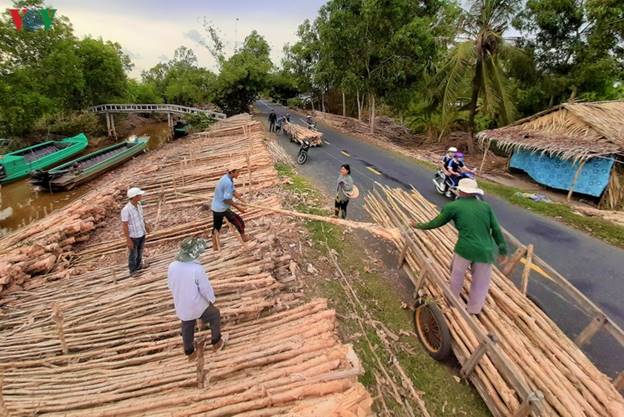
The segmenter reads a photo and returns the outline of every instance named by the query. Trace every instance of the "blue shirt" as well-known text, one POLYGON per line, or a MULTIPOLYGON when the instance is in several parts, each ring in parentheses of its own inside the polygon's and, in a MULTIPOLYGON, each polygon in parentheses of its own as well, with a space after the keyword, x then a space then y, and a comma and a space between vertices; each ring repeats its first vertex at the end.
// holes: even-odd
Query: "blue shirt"
POLYGON ((215 189, 215 190, 211 206, 212 211, 217 212, 224 212, 230 209, 230 205, 226 204, 224 200, 232 200, 234 196, 235 189, 233 181, 229 175, 225 174, 219 181, 215 189))

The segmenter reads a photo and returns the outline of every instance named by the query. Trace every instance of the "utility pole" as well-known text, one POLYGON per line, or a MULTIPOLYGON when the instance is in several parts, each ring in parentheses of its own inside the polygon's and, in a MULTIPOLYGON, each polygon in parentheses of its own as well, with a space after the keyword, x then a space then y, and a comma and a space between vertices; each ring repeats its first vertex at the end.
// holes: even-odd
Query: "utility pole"
POLYGON ((238 47, 238 41, 237 28, 239 19, 238 16, 235 20, 235 25, 234 29, 235 35, 235 43, 234 52, 235 54, 238 47))

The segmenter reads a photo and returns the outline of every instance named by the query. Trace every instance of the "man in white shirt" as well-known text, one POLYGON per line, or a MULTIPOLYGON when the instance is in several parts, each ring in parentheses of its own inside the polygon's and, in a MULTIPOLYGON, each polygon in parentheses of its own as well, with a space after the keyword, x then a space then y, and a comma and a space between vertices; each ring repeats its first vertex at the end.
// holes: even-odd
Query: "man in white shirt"
POLYGON ((137 187, 133 187, 128 190, 127 194, 129 201, 123 208, 121 212, 122 228, 127 244, 128 250, 128 262, 129 270, 131 275, 143 267, 142 262, 142 257, 146 234, 150 229, 144 219, 142 206, 140 202, 144 191, 137 187))
POLYGON ((195 350, 194 339, 196 320, 200 318, 204 325, 208 323, 211 330, 211 341, 214 352, 222 349, 227 341, 226 335, 221 336, 220 327, 220 312, 214 305, 216 300, 214 291, 202 265, 198 260, 200 254, 204 252, 207 246, 206 240, 195 237, 191 237, 184 240, 175 261, 169 265, 168 274, 168 286, 172 293, 177 317, 181 320, 181 327, 184 350, 189 360, 193 360, 195 350))

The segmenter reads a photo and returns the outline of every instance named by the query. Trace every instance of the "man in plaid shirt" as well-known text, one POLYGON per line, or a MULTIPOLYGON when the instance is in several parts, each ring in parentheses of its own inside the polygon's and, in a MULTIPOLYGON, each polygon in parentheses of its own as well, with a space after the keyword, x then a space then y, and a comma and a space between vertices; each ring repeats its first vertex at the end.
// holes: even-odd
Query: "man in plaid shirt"
POLYGON ((133 187, 128 190, 127 194, 129 201, 123 208, 121 212, 122 228, 127 244, 129 250, 128 257, 128 262, 129 270, 131 275, 143 267, 142 260, 143 249, 145 241, 146 233, 150 231, 150 227, 145 223, 143 215, 143 210, 140 202, 144 191, 137 187, 133 187))

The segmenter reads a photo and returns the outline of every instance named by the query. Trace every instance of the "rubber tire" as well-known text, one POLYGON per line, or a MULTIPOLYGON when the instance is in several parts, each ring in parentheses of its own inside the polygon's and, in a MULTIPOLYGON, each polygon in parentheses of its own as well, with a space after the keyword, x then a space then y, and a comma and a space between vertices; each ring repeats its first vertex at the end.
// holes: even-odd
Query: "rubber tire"
POLYGON ((306 153, 299 153, 297 159, 297 163, 300 165, 302 165, 306 163, 308 158, 308 154, 306 153))
POLYGON ((452 346, 452 341, 449 329, 443 314, 436 304, 431 302, 429 303, 417 303, 413 315, 413 319, 414 329, 417 336, 422 345, 431 357, 439 361, 445 360, 450 355, 452 346), (419 309, 428 309, 436 322, 440 331, 440 347, 437 351, 430 348, 430 344, 424 339, 417 320, 419 309))

